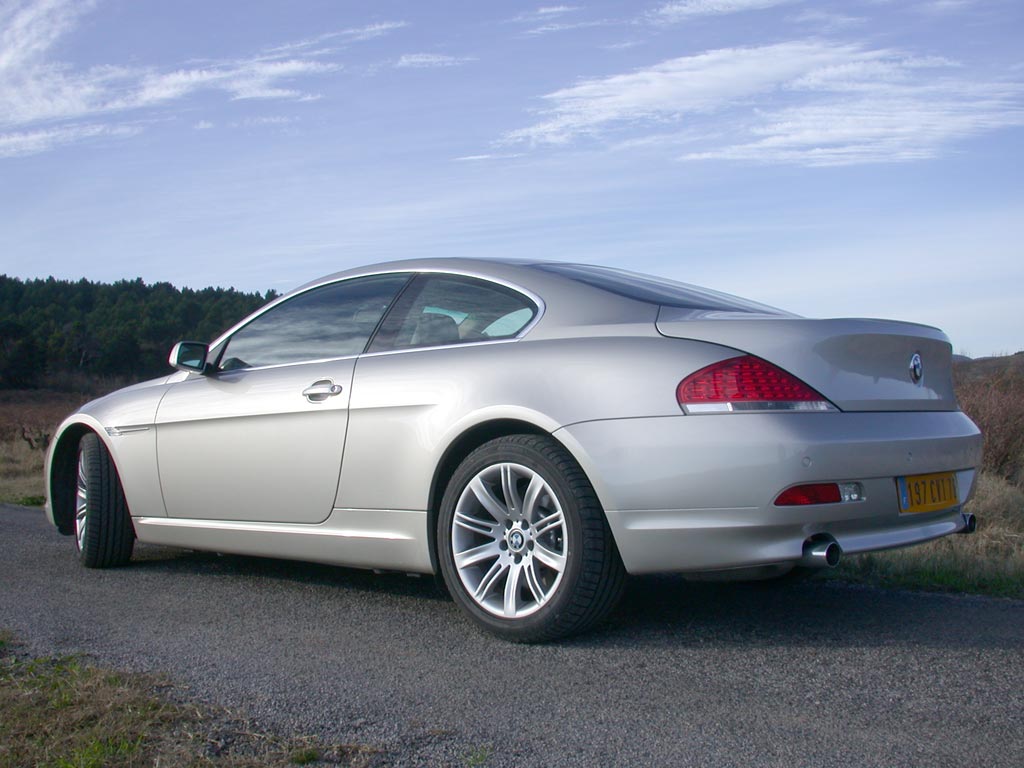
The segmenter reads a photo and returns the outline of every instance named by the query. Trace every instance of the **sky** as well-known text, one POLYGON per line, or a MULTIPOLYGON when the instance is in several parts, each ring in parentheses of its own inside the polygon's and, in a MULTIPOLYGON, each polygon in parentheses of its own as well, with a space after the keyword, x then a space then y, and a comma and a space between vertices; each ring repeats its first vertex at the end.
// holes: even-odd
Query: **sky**
POLYGON ((0 273, 22 278, 167 281, 179 286, 286 291, 318 276, 358 265, 409 257, 461 256, 554 259, 616 266, 707 286, 813 317, 885 317, 937 325, 950 335, 955 351, 975 357, 1024 350, 1024 4, 1017 0, 670 0, 553 3, 305 0, 0 0, 0 273))

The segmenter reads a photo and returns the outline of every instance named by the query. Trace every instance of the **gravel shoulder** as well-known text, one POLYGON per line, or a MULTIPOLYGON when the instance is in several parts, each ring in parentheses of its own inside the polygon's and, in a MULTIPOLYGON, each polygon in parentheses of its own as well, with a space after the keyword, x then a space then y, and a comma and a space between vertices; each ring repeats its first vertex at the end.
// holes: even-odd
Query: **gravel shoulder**
POLYGON ((566 643, 544 646, 512 646, 477 632, 430 580, 314 565, 139 546, 128 568, 92 572, 77 566, 72 540, 58 535, 39 510, 0 504, 0 628, 9 629, 38 654, 83 653, 118 669, 166 674, 185 695, 247 715, 269 729, 382 748, 388 765, 584 766, 607 765, 738 766, 1024 766, 1024 601, 879 590, 828 582, 785 587, 688 583, 677 577, 633 578, 624 601, 605 629, 566 643))

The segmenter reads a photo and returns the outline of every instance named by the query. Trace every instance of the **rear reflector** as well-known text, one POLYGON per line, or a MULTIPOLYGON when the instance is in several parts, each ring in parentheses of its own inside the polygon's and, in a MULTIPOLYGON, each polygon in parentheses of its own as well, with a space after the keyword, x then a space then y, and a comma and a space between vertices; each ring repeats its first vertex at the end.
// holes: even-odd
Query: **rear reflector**
POLYGON ((775 501, 775 506, 799 506, 832 503, 839 503, 842 499, 838 484, 834 483, 823 483, 819 484, 809 484, 792 487, 781 493, 775 501))
POLYGON ((856 502, 865 500, 864 490, 860 482, 845 482, 843 483, 823 483, 805 484, 789 488, 779 495, 775 501, 775 506, 802 506, 807 505, 856 502))
POLYGON ((680 382, 677 388, 677 400, 685 412, 693 414, 745 411, 833 411, 838 410, 820 394, 791 374, 764 360, 750 355, 746 355, 717 362, 698 371, 680 382))

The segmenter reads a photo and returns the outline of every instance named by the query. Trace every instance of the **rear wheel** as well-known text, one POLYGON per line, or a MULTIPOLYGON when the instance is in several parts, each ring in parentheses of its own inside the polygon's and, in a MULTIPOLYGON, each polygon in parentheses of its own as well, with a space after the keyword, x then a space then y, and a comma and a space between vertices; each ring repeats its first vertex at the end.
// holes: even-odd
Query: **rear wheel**
POLYGON ((89 433, 80 440, 76 480, 75 509, 75 535, 81 564, 90 568, 103 568, 123 565, 131 559, 135 536, 120 480, 108 450, 95 434, 89 433))
POLYGON ((447 587, 460 607, 481 626, 502 638, 519 642, 540 642, 582 632, 607 616, 620 596, 626 575, 602 510, 589 481, 572 457, 551 437, 518 435, 495 439, 472 452, 456 470, 446 490, 439 515, 437 535, 440 566, 447 587))

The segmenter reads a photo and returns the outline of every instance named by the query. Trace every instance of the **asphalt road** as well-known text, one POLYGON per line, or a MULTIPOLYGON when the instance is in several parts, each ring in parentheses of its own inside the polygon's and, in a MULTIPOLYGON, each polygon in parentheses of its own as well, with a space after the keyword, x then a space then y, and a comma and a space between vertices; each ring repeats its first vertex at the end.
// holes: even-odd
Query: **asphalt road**
POLYGON ((0 505, 0 627, 12 631, 38 653, 84 652, 115 668, 164 673, 193 697, 250 715, 266 727, 384 748, 386 765, 595 766, 1010 766, 1024 766, 1024 601, 883 591, 828 582, 788 587, 694 584, 672 577, 634 579, 623 604, 603 630, 559 645, 515 647, 475 631, 429 579, 140 546, 130 567, 106 571, 85 571, 75 561, 73 542, 50 527, 39 510, 0 505))

